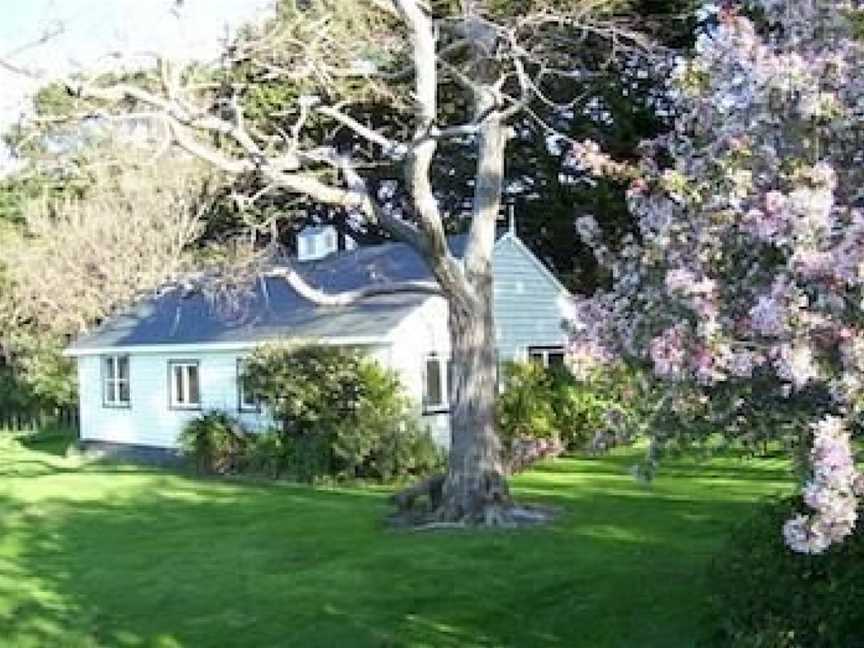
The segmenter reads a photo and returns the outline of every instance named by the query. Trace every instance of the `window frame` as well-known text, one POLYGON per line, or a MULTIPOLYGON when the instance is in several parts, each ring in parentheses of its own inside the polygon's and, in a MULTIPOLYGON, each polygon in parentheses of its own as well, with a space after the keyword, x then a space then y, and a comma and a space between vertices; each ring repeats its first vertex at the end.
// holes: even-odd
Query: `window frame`
POLYGON ((131 360, 129 354, 111 354, 100 356, 101 384, 100 382, 103 408, 118 409, 131 409, 131 360), (119 378, 120 359, 126 359, 127 374, 125 378, 119 378), (128 399, 124 401, 120 399, 120 384, 126 383, 128 399), (110 361, 113 366, 113 378, 109 378, 106 369, 106 363, 110 361), (113 399, 108 399, 108 386, 109 380, 112 384, 111 390, 113 399))
POLYGON ((554 367, 550 362, 551 355, 561 355, 561 366, 565 366, 566 350, 564 345, 541 345, 539 346, 530 346, 526 348, 527 360, 530 362, 536 362, 537 358, 532 357, 537 355, 541 356, 539 360, 542 367, 547 370, 554 367))
POLYGON ((254 399, 254 406, 251 402, 244 402, 244 398, 246 391, 243 386, 243 367, 248 362, 248 358, 241 357, 236 359, 236 380, 237 402, 237 409, 239 413, 261 413, 261 404, 260 399, 254 399))
POLYGON ((168 404, 169 410, 184 411, 198 411, 202 410, 202 393, 200 360, 191 359, 179 359, 175 360, 169 360, 167 364, 168 392, 168 404), (182 367, 187 368, 183 373, 185 378, 184 396, 187 400, 187 402, 181 403, 176 402, 175 397, 175 384, 174 380, 176 367, 182 367), (193 403, 188 402, 190 394, 188 376, 188 367, 196 367, 198 386, 198 403, 193 403))
POLYGON ((452 361, 448 356, 434 352, 424 355, 422 369, 422 415, 430 415, 448 413, 450 409, 450 388, 452 380, 452 361), (429 365, 430 361, 435 361, 438 367, 438 384, 441 398, 437 404, 429 402, 427 393, 428 383, 429 365))

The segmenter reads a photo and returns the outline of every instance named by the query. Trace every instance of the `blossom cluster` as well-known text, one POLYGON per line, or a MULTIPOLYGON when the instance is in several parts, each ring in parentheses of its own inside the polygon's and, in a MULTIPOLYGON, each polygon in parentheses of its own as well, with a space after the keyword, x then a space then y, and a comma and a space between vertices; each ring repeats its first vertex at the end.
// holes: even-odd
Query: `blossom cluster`
MULTIPOLYGON (((864 125, 859 114, 864 101, 864 53, 854 22, 864 16, 861 1, 811 0, 804 2, 754 0, 745 3, 762 17, 758 26, 734 3, 706 3, 693 57, 679 59, 669 85, 676 112, 675 131, 643 144, 638 170, 625 172, 589 141, 574 148, 573 155, 584 171, 629 181, 628 204, 638 224, 638 245, 630 241, 614 261, 612 292, 595 298, 603 307, 583 307, 583 316, 606 317, 606 323, 574 328, 574 349, 588 349, 600 336, 581 336, 580 331, 604 330, 604 347, 651 363, 658 378, 704 390, 771 374, 777 381, 780 397, 795 399, 811 387, 823 385, 835 400, 832 409, 852 416, 864 401, 864 223, 859 187, 864 186, 864 169, 859 158, 864 125)), ((830 544, 841 539, 841 524, 832 522, 830 533, 813 522, 834 517, 817 513, 796 518, 785 537, 792 548, 805 546, 794 533, 818 529, 830 544)), ((825 431, 831 426, 823 421, 814 451, 814 463, 826 444, 851 463, 849 446, 825 431)), ((818 490, 847 512, 856 505, 856 493, 832 488, 818 490)), ((597 255, 610 256, 604 247, 597 255)))
POLYGON ((864 496, 864 475, 856 470, 852 460, 849 433, 844 429, 842 419, 835 416, 829 416, 813 425, 814 439, 811 451, 811 466, 812 476, 803 489, 803 501, 814 512, 795 516, 784 524, 783 533, 787 546, 800 553, 821 554, 833 544, 840 542, 852 533, 857 519, 857 497, 864 496))

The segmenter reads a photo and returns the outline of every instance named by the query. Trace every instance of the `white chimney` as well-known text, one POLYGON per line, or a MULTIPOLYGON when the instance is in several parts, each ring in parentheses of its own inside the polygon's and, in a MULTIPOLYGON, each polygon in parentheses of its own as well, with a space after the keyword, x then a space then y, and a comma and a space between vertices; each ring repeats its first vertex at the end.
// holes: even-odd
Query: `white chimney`
POLYGON ((324 226, 308 226, 301 230, 297 236, 297 257, 300 262, 316 260, 323 258, 338 250, 338 239, 335 227, 331 225, 324 226))

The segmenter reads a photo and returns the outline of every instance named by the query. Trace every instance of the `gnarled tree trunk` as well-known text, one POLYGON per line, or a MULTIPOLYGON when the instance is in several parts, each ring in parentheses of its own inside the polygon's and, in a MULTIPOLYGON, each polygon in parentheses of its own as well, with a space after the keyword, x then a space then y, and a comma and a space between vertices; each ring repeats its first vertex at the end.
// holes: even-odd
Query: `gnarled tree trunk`
POLYGON ((491 283, 491 272, 484 279, 485 286, 477 286, 480 295, 469 303, 455 299, 450 300, 449 319, 452 359, 451 402, 451 444, 448 471, 438 517, 443 520, 497 525, 504 522, 510 502, 509 491, 505 480, 501 444, 495 428, 496 354, 491 283))
MULTIPOLYGON (((499 525, 507 523, 511 502, 505 477, 501 443, 495 427, 495 404, 497 388, 497 350, 494 318, 493 253, 496 234, 495 229, 501 202, 507 127, 493 115, 483 125, 478 136, 478 161, 471 228, 469 241, 463 261, 466 290, 460 291, 447 286, 444 291, 449 303, 449 327, 451 344, 452 372, 450 401, 451 447, 442 503, 437 514, 441 520, 499 525)), ((479 87, 475 93, 475 114, 483 114, 494 109, 496 98, 493 89, 479 87)))

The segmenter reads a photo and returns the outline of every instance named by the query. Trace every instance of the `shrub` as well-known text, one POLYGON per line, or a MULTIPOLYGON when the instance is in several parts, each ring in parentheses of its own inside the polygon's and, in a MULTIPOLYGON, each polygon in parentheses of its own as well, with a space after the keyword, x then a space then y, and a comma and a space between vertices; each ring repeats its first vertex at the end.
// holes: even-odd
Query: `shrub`
POLYGON ((186 424, 179 436, 180 445, 184 454, 194 459, 198 472, 225 474, 238 472, 243 469, 247 446, 249 445, 249 435, 238 420, 221 411, 208 412, 186 424))
POLYGON ((620 445, 633 442, 651 416, 660 397, 656 381, 637 367, 628 366, 622 363, 612 363, 600 367, 577 378, 568 372, 558 371, 552 396, 561 442, 570 450, 586 449, 593 452, 601 452, 620 445))
POLYGON ((551 373, 535 362, 509 362, 504 365, 504 391, 499 395, 496 408, 497 425, 505 448, 511 446, 514 440, 522 438, 555 438, 558 433, 556 415, 553 406, 553 382, 551 373))
POLYGON ((385 481, 429 473, 442 467, 443 458, 428 432, 420 426, 415 407, 404 393, 397 375, 357 352, 336 347, 269 345, 258 350, 247 364, 246 375, 247 384, 261 399, 278 423, 278 428, 254 444, 250 463, 266 474, 285 474, 302 481, 313 481, 325 477, 376 479, 385 481))
POLYGON ((497 405, 497 424, 513 470, 518 470, 543 457, 558 454, 564 449, 601 451, 620 444, 632 441, 641 429, 658 397, 654 385, 640 370, 620 365, 605 365, 578 378, 565 368, 546 369, 535 363, 513 362, 505 365, 505 390, 499 395, 497 405))
POLYGON ((860 524, 852 537, 820 555, 804 555, 792 552, 784 543, 780 528, 803 507, 799 496, 768 503, 737 528, 712 563, 709 573, 713 633, 709 645, 769 648, 844 647, 864 646, 864 544, 864 527, 860 524))
POLYGON ((244 378, 249 390, 260 398, 286 435, 330 434, 356 403, 361 385, 358 375, 364 359, 359 352, 332 346, 272 344, 259 347, 247 361, 244 378))

